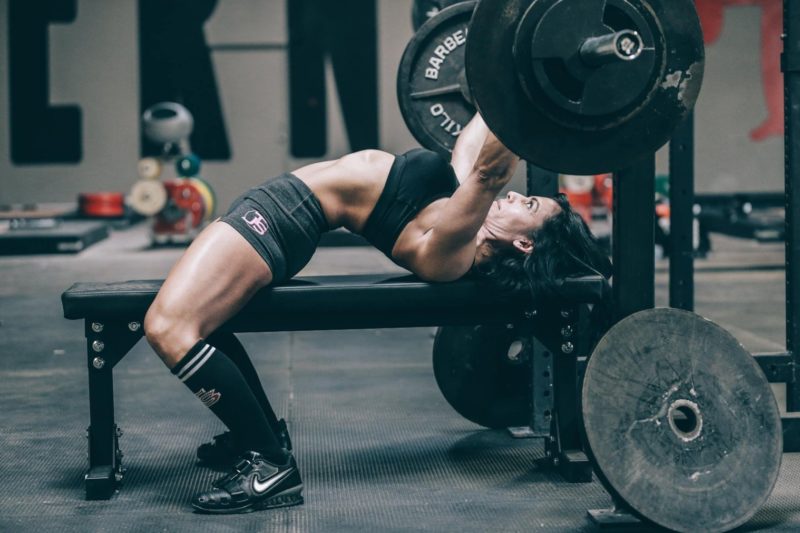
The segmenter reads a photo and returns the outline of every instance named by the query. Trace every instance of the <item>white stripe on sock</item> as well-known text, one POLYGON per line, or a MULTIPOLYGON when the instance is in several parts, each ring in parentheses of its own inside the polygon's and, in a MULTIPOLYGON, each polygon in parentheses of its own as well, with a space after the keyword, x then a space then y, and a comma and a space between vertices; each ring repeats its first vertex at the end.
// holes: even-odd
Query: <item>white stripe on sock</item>
POLYGON ((200 351, 197 355, 192 358, 181 370, 177 375, 178 378, 180 378, 191 369, 192 365, 205 354, 205 352, 212 346, 206 344, 200 351))
POLYGON ((193 369, 188 374, 181 378, 181 381, 184 382, 190 378, 194 373, 200 369, 211 356, 215 352, 215 348, 211 347, 211 348, 207 355, 195 365, 193 369))

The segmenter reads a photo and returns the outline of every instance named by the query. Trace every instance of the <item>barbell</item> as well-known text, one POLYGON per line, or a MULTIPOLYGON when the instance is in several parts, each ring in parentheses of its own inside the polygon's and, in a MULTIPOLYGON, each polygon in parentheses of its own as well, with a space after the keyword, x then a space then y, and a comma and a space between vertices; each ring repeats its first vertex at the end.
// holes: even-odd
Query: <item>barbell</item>
POLYGON ((503 143, 522 158, 542 168, 570 174, 592 174, 620 170, 664 145, 682 119, 692 110, 699 94, 704 70, 704 51, 700 24, 692 0, 485 0, 462 2, 445 8, 422 25, 405 49, 398 72, 397 89, 401 112, 412 134, 424 146, 447 155, 466 124, 478 109, 491 130, 503 143))

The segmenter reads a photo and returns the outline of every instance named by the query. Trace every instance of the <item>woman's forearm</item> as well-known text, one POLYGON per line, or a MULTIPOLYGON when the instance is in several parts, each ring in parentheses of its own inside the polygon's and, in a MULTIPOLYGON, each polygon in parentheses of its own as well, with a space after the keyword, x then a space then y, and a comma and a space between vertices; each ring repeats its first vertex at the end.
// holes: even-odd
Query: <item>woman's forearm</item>
POLYGON ((470 172, 477 177, 479 182, 489 188, 500 189, 508 183, 513 176, 520 158, 501 143, 493 133, 489 131, 470 172))
POLYGON ((490 130, 480 115, 478 112, 462 131, 454 148, 451 162, 460 183, 464 183, 470 175, 475 175, 487 186, 491 188, 502 188, 510 179, 516 168, 519 158, 505 147, 490 130))
POLYGON ((463 183, 472 171, 482 147, 490 132, 479 113, 476 113, 473 118, 463 129, 459 135, 453 150, 451 158, 451 164, 454 169, 459 182, 463 183))

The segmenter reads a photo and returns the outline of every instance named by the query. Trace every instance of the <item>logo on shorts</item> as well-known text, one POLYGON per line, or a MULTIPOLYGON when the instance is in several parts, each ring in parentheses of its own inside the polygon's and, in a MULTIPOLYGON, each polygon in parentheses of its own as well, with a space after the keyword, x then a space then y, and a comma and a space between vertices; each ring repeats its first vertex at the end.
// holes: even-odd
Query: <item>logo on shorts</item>
POLYGON ((219 401, 221 397, 221 393, 219 393, 214 389, 207 391, 203 388, 202 388, 194 394, 196 395, 205 406, 209 408, 219 401))
POLYGON ((268 227, 266 219, 258 212, 254 210, 249 210, 241 217, 253 231, 262 236, 266 234, 268 227))

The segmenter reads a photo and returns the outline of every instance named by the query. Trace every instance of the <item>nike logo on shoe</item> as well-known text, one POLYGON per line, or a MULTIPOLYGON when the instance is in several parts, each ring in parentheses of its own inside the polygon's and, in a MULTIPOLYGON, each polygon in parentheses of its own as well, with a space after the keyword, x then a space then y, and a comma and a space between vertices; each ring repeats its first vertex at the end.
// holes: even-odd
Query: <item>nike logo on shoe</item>
POLYGON ((254 476, 253 483, 253 491, 258 494, 262 494, 289 476, 294 470, 294 468, 289 468, 287 470, 267 479, 264 483, 260 481, 257 476, 254 476))

